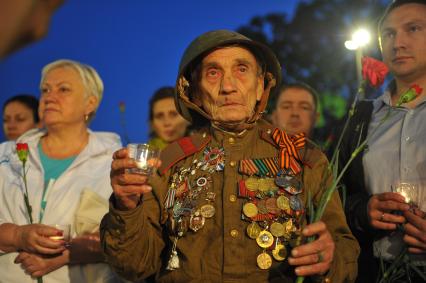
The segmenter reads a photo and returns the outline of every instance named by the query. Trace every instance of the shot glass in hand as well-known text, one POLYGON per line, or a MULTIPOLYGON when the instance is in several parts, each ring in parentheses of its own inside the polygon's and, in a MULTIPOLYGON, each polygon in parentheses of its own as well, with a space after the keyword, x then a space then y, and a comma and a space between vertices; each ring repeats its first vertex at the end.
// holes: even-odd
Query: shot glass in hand
POLYGON ((62 231, 62 235, 60 235, 50 236, 49 238, 53 240, 60 240, 65 241, 66 245, 69 244, 70 240, 70 235, 71 225, 69 224, 52 224, 48 225, 62 231))
POLYGON ((405 202, 408 204, 412 207, 419 207, 421 196, 420 186, 419 185, 415 183, 410 183, 402 182, 396 184, 392 186, 392 192, 394 192, 399 194, 405 198, 405 202))
POLYGON ((141 174, 149 176, 155 171, 156 167, 154 166, 156 162, 160 155, 160 150, 157 148, 147 144, 140 144, 132 143, 127 145, 128 152, 128 156, 136 161, 137 168, 128 169, 128 172, 132 173, 141 174))

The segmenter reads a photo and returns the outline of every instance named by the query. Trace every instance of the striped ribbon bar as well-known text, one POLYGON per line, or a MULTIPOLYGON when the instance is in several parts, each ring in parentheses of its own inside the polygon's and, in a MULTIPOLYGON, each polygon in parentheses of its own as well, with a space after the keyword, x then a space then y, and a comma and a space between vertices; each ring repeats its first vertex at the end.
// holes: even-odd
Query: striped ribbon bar
POLYGON ((280 148, 278 159, 278 164, 281 169, 290 169, 294 174, 298 174, 301 170, 301 167, 299 163, 301 159, 299 155, 298 150, 304 148, 306 141, 304 133, 300 133, 296 135, 289 135, 283 131, 276 128, 271 135, 273 139, 280 148))
POLYGON ((276 176, 279 170, 278 164, 278 160, 275 156, 270 158, 250 159, 244 159, 240 161, 239 166, 239 172, 250 176, 254 175, 261 176, 269 176, 271 177, 276 176))

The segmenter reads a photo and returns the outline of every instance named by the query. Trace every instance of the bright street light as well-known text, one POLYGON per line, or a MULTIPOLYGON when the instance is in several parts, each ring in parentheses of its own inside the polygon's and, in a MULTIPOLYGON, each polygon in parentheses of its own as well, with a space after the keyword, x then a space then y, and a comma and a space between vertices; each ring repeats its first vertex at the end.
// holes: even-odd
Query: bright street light
POLYGON ((351 40, 345 41, 345 47, 349 50, 355 50, 356 69, 357 75, 358 84, 360 84, 362 80, 362 66, 361 62, 362 58, 362 51, 363 47, 367 45, 370 41, 371 40, 371 36, 368 30, 362 28, 357 30, 352 34, 352 36, 351 40))

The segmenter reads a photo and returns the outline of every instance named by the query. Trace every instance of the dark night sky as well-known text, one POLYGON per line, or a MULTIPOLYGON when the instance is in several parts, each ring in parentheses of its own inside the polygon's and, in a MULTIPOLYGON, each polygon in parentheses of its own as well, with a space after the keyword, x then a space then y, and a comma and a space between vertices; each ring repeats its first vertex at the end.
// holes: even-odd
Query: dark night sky
MULTIPOLYGON (((118 105, 121 100, 127 104, 126 115, 127 128, 131 140, 135 142, 147 141, 148 126, 147 122, 149 98, 156 89, 165 85, 174 85, 180 58, 187 45, 197 36, 207 31, 217 29, 229 29, 234 30, 250 21, 253 16, 267 14, 273 12, 285 12, 291 15, 299 1, 295 0, 218 0, 214 1, 192 0, 172 1, 160 0, 156 1, 134 0, 68 0, 54 15, 48 36, 43 40, 31 45, 9 57, 0 63, 0 100, 1 106, 7 97, 20 93, 32 93, 38 96, 38 89, 41 68, 49 62, 63 58, 77 60, 91 65, 97 69, 105 84, 104 98, 98 111, 97 116, 91 126, 93 130, 112 131, 122 134, 118 105)), ((1 132, 0 141, 5 139, 1 132)))

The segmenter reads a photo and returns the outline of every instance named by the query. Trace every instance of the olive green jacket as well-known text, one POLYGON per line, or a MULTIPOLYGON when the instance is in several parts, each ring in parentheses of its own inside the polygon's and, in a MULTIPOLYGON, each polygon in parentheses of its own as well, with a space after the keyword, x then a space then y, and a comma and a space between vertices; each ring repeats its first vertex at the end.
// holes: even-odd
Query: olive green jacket
MULTIPOLYGON (((263 271, 257 267, 256 258, 262 251, 255 241, 249 238, 246 233, 247 222, 241 220, 241 213, 244 200, 237 198, 237 181, 248 177, 240 174, 238 170, 238 161, 242 159, 272 157, 276 156, 278 151, 270 136, 272 125, 260 120, 253 128, 238 136, 220 131, 212 128, 191 137, 192 147, 184 150, 174 143, 162 153, 162 166, 158 175, 151 179, 152 193, 145 194, 141 205, 130 211, 119 211, 114 206, 114 197, 111 198, 109 213, 103 219, 101 225, 101 237, 102 245, 108 261, 119 274, 132 281, 150 277, 155 278, 156 282, 294 282, 294 273, 292 268, 288 266, 287 261, 281 262, 273 261, 272 268, 263 271), (177 241, 177 250, 180 260, 180 268, 173 271, 166 270, 174 237, 169 235, 168 216, 163 206, 167 194, 169 177, 176 166, 189 167, 194 160, 200 160, 203 155, 203 149, 207 146, 216 146, 223 147, 225 151, 225 166, 224 171, 215 172, 211 174, 212 187, 216 195, 215 207, 216 213, 214 217, 206 220, 203 228, 196 232, 189 232, 177 241)), ((322 218, 331 233, 336 244, 334 259, 327 276, 329 282, 353 282, 357 273, 357 259, 359 252, 359 245, 351 233, 347 225, 339 196, 336 192, 332 197, 322 218)), ((300 152, 304 157, 303 192, 301 197, 306 206, 306 192, 310 190, 314 199, 314 203, 318 201, 324 188, 320 186, 328 162, 324 154, 308 145, 300 152)))

